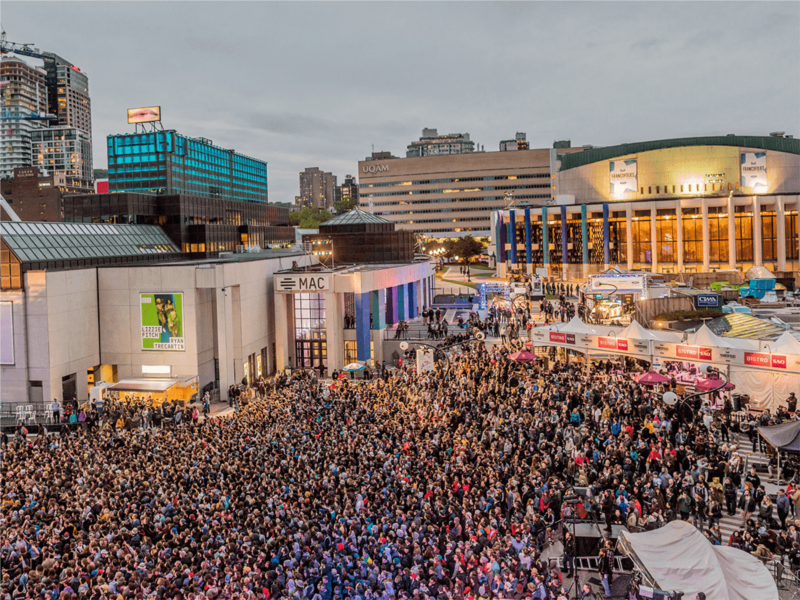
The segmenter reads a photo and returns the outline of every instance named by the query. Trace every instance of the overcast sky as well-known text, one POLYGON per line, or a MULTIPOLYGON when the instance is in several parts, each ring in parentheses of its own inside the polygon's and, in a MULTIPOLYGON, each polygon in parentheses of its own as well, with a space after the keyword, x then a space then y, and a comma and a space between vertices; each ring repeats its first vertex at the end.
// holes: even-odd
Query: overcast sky
POLYGON ((72 61, 90 76, 95 168, 106 168, 105 136, 134 130, 126 121, 126 108, 161 104, 164 126, 269 162, 270 201, 292 201, 298 193, 298 171, 311 165, 333 172, 342 180, 373 148, 404 156, 406 144, 420 136, 423 127, 437 127, 440 133, 465 132, 491 152, 518 131, 526 132, 532 147, 550 147, 555 139, 571 139, 574 145, 599 145, 708 134, 767 134, 778 129, 800 136, 800 2, 443 3, 301 3, 123 2, 51 3, 2 1, 2 24, 10 41, 29 42, 72 61))

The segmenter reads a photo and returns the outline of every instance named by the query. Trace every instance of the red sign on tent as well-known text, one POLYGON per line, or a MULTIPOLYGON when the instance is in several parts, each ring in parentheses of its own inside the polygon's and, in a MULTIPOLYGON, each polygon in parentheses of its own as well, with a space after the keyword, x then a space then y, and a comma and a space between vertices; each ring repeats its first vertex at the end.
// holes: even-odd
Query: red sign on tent
POLYGON ((787 369, 787 357, 784 355, 772 355, 767 353, 745 352, 744 355, 744 361, 746 365, 771 368, 787 369))
POLYGON ((710 348, 688 345, 682 345, 680 344, 676 346, 676 357, 681 358, 699 360, 712 360, 712 349, 710 348))

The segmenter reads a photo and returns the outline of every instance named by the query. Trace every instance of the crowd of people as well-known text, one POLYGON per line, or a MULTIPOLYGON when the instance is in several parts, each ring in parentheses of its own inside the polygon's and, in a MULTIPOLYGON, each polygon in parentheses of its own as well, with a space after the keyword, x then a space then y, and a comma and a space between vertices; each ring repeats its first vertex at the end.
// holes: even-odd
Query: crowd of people
MULTIPOLYGON (((3 566, 0 599, 140 599, 425 600, 564 599, 574 569, 575 543, 561 526, 564 518, 595 519, 603 529, 619 523, 634 529, 654 529, 673 519, 693 520, 716 543, 730 543, 751 551, 775 548, 800 563, 800 526, 779 496, 775 522, 761 508, 765 502, 757 476, 738 472, 729 445, 712 446, 714 434, 703 420, 682 424, 656 393, 602 363, 587 369, 572 364, 520 365, 507 358, 513 347, 466 341, 432 371, 418 373, 406 364, 398 369, 381 369, 373 380, 355 383, 343 378, 326 384, 303 373, 259 381, 257 398, 227 417, 173 419, 154 428, 143 423, 149 407, 114 405, 58 436, 3 436, 0 553, 3 566), (718 534, 719 482, 727 509, 741 507, 746 527, 741 539, 723 541, 718 534), (542 558, 542 551, 558 540, 564 544, 563 569, 542 558), (575 487, 585 490, 577 504, 563 500, 575 496, 575 487), (728 504, 729 481, 734 490, 735 505, 728 504)), ((606 538, 599 543, 601 586, 585 585, 584 597, 611 595, 614 545, 606 538)))

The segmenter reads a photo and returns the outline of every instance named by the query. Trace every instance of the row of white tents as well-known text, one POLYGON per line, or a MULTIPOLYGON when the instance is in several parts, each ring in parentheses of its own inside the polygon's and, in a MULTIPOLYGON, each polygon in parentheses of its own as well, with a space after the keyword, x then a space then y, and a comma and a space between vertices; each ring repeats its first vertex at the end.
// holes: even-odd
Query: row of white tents
MULTIPOLYGON (((575 317, 567 323, 556 323, 548 326, 548 330, 584 336, 613 336, 614 338, 648 342, 652 345, 657 343, 682 344, 713 349, 715 353, 743 353, 753 352, 800 357, 800 341, 788 330, 774 341, 718 336, 704 324, 697 331, 687 334, 671 331, 646 329, 636 321, 624 328, 586 323, 575 317)), ((791 391, 800 392, 800 372, 793 363, 783 372, 763 369, 737 364, 715 363, 717 367, 726 371, 737 392, 748 395, 752 406, 763 409, 774 409, 785 402, 791 391)))

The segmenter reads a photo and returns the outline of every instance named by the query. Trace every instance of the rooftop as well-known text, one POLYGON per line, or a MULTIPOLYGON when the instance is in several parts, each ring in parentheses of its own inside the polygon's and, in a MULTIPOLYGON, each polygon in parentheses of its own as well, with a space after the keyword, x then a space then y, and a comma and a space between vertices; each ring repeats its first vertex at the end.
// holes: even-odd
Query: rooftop
POLYGON ((22 263, 38 263, 55 261, 92 260, 112 258, 150 258, 155 255, 179 255, 180 251, 158 226, 148 225, 80 223, 1 222, 0 231, 3 240, 22 263))
POLYGON ((366 212, 358 208, 354 208, 353 210, 339 215, 321 224, 321 228, 333 226, 361 224, 391 224, 390 221, 366 212))
POLYGON ((699 146, 728 146, 752 148, 782 152, 793 154, 800 154, 800 139, 793 138, 766 136, 746 136, 729 135, 725 136, 711 136, 687 138, 680 138, 632 143, 589 149, 582 152, 560 155, 560 171, 564 171, 593 163, 633 154, 656 150, 680 147, 699 146))
POLYGON ((784 333, 787 329, 776 324, 767 319, 763 319, 740 313, 733 313, 711 320, 706 324, 713 333, 722 337, 732 337, 765 340, 774 340, 784 333))

